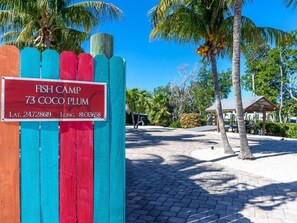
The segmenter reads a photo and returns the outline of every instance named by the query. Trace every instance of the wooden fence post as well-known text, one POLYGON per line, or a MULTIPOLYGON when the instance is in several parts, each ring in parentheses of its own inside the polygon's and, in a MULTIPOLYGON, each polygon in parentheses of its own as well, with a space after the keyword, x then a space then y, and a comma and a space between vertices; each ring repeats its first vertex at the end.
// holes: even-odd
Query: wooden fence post
POLYGON ((99 33, 91 36, 91 53, 95 58, 95 81, 107 82, 107 122, 95 122, 95 130, 94 134, 95 148, 94 164, 95 168, 95 191, 94 206, 95 204, 94 222, 104 222, 108 223, 125 222, 125 89, 125 63, 122 58, 117 57, 113 57, 113 37, 108 34, 99 33), (107 58, 110 59, 108 64, 107 58))
POLYGON ((109 122, 110 117, 109 100, 110 96, 109 83, 110 76, 109 75, 109 63, 108 59, 113 55, 113 36, 106 34, 99 34, 101 33, 91 36, 91 55, 95 57, 94 74, 94 82, 103 82, 107 83, 107 99, 106 104, 107 120, 104 122, 95 122, 94 125, 94 222, 108 223, 110 215, 109 207, 110 199, 110 120, 109 122))

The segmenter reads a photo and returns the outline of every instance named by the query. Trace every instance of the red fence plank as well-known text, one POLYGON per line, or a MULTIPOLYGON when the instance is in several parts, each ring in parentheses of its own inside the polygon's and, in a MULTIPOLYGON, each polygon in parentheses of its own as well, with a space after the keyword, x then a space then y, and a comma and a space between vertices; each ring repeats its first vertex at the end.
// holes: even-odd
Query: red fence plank
MULTIPOLYGON (((76 133, 76 122, 61 122, 60 125, 60 223, 77 223, 77 187, 76 172, 77 168, 76 133)), ((62 52, 60 56, 60 79, 67 80, 76 80, 76 67, 77 59, 76 55, 72 52, 62 52)))
MULTIPOLYGON (((93 200, 94 194, 94 186, 93 161, 94 161, 93 157, 94 153, 93 146, 93 122, 78 122, 77 125, 77 164, 77 183, 78 189, 77 199, 78 222, 81 223, 93 223, 93 214, 94 204, 93 200)), ((78 80, 83 81, 93 81, 94 65, 94 61, 92 56, 88 54, 80 54, 78 58, 78 80)))
MULTIPOLYGON (((19 123, 8 123, 0 122, 0 191, 0 222, 19 223, 20 221, 20 204, 19 181, 19 123)), ((16 47, 7 45, 0 47, 0 76, 2 81, 2 76, 19 76, 20 56, 19 50, 16 47)), ((0 91, 1 93, 1 86, 0 91)))

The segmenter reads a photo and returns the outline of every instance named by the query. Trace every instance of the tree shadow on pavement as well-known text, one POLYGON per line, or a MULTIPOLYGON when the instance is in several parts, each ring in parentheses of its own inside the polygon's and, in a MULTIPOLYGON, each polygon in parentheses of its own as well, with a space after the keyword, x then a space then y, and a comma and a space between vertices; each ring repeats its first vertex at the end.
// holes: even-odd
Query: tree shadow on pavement
POLYGON ((171 135, 153 134, 156 133, 164 132, 168 133, 168 131, 163 131, 152 129, 135 129, 137 130, 130 128, 125 130, 127 135, 128 133, 128 137, 126 137, 126 148, 129 149, 141 148, 149 146, 152 146, 165 145, 170 142, 181 142, 181 141, 185 143, 187 142, 204 141, 209 144, 215 144, 213 145, 219 144, 216 142, 211 140, 199 139, 200 138, 206 135, 202 134, 175 134, 171 135))
POLYGON ((260 184, 262 179, 254 178, 248 175, 239 179, 238 175, 216 164, 203 162, 188 156, 175 156, 165 160, 160 156, 149 154, 143 154, 137 159, 127 159, 127 190, 126 219, 128 223, 155 222, 248 222, 256 222, 244 216, 251 216, 260 220, 257 222, 268 222, 266 217, 260 215, 268 211, 276 211, 276 207, 286 206, 289 201, 296 201, 297 193, 297 188, 293 187, 288 184, 280 183, 260 184))

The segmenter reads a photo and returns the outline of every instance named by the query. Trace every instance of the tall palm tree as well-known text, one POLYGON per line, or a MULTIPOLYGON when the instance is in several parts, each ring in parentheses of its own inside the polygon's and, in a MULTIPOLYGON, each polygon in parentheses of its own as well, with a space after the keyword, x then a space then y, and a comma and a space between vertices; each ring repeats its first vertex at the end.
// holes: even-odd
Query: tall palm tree
MULTIPOLYGON (((175 40, 181 43, 186 43, 191 42, 196 44, 200 44, 196 51, 201 56, 208 59, 211 64, 217 108, 217 112, 222 139, 225 153, 233 153, 228 141, 225 131, 222 108, 221 104, 217 71, 217 60, 218 56, 231 55, 233 39, 232 31, 234 18, 231 14, 231 8, 234 4, 234 0, 174 0, 161 0, 158 5, 151 9, 150 13, 152 22, 154 27, 151 33, 151 38, 159 38, 169 40, 175 40)), ((240 21, 242 26, 241 30, 242 38, 240 43, 243 45, 251 43, 259 39, 264 39, 270 41, 276 38, 282 37, 285 33, 279 31, 271 28, 263 27, 257 27, 250 19, 242 16, 240 21)))
POLYGON ((235 0, 234 12, 234 16, 233 39, 233 45, 232 68, 232 79, 236 104, 236 113, 239 133, 240 143, 240 152, 238 157, 242 159, 254 159, 254 158, 250 150, 247 138, 244 120, 244 115, 242 101, 241 93, 240 74, 240 53, 241 49, 240 45, 241 41, 241 28, 242 0, 235 0))
POLYGON ((174 0, 161 0, 158 5, 151 9, 150 13, 154 27, 151 33, 151 38, 162 38, 168 40, 176 40, 182 43, 186 42, 203 43, 197 50, 196 52, 202 56, 210 60, 212 71, 217 109, 217 114, 219 123, 220 131, 225 153, 233 154, 234 153, 229 143, 225 130, 218 79, 217 62, 217 57, 222 51, 227 42, 227 36, 222 32, 226 33, 227 24, 225 24, 225 15, 229 13, 229 10, 226 4, 222 4, 221 1, 210 1, 204 0, 200 1, 194 0, 189 1, 189 0, 180 1, 174 0))
POLYGON ((16 0, 0 0, 0 26, 1 42, 15 45, 19 47, 32 46, 39 48, 41 50, 52 47, 59 51, 68 50, 72 50, 76 52, 82 52, 81 43, 89 37, 89 33, 92 28, 97 27, 99 23, 105 22, 107 20, 112 20, 121 18, 123 14, 121 10, 112 4, 98 1, 83 1, 72 4, 70 0, 28 0, 24 1, 16 0))

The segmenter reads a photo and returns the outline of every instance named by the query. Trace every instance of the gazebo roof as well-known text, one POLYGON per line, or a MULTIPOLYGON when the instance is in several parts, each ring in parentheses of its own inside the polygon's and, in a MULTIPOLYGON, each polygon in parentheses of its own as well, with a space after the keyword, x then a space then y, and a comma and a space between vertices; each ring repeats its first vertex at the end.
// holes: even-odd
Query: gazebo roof
MULTIPOLYGON (((257 97, 246 98, 242 98, 243 108, 243 109, 245 112, 264 111, 275 111, 280 109, 275 105, 269 101, 263 96, 255 96, 257 97)), ((222 107, 223 111, 226 112, 234 111, 236 110, 236 106, 235 99, 223 99, 222 101, 221 99, 222 107)), ((215 102, 212 106, 206 109, 207 112, 212 112, 216 111, 216 104, 215 102)))

